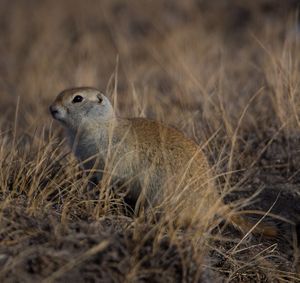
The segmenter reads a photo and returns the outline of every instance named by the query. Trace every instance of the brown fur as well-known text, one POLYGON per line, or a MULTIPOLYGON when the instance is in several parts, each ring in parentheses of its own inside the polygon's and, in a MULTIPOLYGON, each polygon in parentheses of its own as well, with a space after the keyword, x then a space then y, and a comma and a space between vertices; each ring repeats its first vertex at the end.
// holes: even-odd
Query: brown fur
MULTIPOLYGON (((202 226, 208 226, 214 218, 217 210, 224 211, 229 209, 221 200, 215 188, 211 172, 206 157, 198 145, 192 140, 188 138, 180 131, 157 122, 142 118, 123 119, 115 117, 114 112, 106 97, 102 95, 104 102, 97 104, 96 98, 100 92, 92 88, 80 88, 67 90, 59 94, 51 109, 67 109, 67 115, 76 115, 91 102, 90 107, 96 106, 90 119, 82 118, 80 125, 74 124, 70 125, 63 119, 63 124, 67 126, 72 145, 76 142, 75 154, 82 162, 86 170, 96 169, 101 170, 109 174, 114 178, 131 182, 131 194, 138 198, 137 209, 143 206, 159 206, 162 202, 165 209, 173 216, 177 223, 192 223, 201 222, 202 226), (85 95, 85 101, 80 104, 72 104, 72 98, 77 94, 85 95), (89 162, 83 162, 90 157, 89 162), (91 160, 92 155, 96 157, 91 160), (107 113, 102 116, 102 112, 107 113)), ((237 216, 232 216, 228 220, 244 231, 250 230, 253 225, 242 218, 237 216)), ((272 236, 276 235, 276 229, 259 225, 253 231, 272 236)), ((96 176, 99 181, 103 178, 103 174, 98 172, 96 176)), ((73 119, 70 123, 74 123, 73 119)))

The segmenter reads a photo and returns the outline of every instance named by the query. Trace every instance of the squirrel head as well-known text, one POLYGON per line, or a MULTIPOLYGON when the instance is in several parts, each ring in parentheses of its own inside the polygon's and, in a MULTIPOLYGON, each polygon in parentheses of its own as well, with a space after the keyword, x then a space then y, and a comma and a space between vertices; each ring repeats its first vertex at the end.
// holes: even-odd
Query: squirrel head
POLYGON ((94 88, 88 87, 81 87, 77 88, 67 89, 60 93, 52 104, 49 109, 54 119, 58 120, 60 122, 66 127, 71 129, 76 130, 81 126, 87 123, 101 123, 106 122, 115 118, 114 110, 108 98, 103 95, 100 91, 94 88))

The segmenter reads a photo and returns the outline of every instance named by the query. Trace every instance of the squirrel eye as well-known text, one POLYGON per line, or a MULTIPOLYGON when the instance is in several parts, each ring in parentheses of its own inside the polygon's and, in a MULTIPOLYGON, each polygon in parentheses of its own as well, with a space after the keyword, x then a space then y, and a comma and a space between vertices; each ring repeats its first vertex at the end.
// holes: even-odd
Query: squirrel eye
POLYGON ((79 95, 75 96, 72 102, 74 103, 78 103, 83 101, 83 97, 79 95))

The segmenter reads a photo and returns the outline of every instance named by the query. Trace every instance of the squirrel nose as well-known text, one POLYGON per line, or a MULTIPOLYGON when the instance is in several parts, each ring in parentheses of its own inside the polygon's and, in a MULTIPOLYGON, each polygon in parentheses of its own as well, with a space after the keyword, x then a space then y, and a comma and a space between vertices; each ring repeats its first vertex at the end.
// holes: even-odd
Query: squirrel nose
POLYGON ((51 114, 55 119, 55 117, 59 112, 57 108, 55 106, 51 105, 49 108, 51 114))

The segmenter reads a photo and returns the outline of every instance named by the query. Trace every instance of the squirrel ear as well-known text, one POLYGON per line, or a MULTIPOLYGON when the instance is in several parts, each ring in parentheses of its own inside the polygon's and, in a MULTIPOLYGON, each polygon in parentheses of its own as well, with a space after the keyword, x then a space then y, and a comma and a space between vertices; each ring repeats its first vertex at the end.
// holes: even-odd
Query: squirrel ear
POLYGON ((98 102, 100 104, 101 104, 103 100, 102 94, 100 93, 97 94, 98 102))

